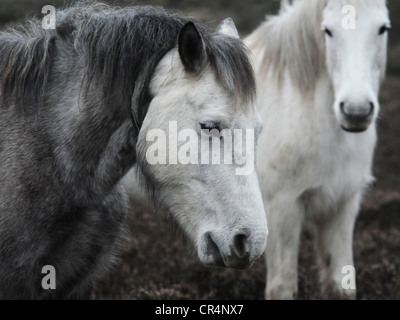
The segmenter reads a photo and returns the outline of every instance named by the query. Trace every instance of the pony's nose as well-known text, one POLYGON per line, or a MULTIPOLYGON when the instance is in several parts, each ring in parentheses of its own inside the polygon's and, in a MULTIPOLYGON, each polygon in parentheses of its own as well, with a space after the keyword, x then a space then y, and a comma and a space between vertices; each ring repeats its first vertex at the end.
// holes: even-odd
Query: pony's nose
POLYGON ((207 249, 208 255, 211 255, 214 261, 219 265, 231 268, 237 268, 242 269, 247 267, 251 264, 250 257, 250 252, 249 233, 247 229, 242 229, 244 230, 237 231, 229 237, 232 240, 229 240, 222 236, 217 232, 208 232, 206 235, 207 245, 207 249))
POLYGON ((246 268, 251 264, 250 257, 250 253, 251 247, 249 239, 250 232, 246 229, 238 231, 232 237, 228 247, 228 252, 221 252, 225 266, 228 267, 242 269, 246 268))
POLYGON ((375 108, 374 103, 370 102, 361 103, 349 102, 344 102, 344 101, 340 103, 341 121, 341 125, 342 129, 348 132, 354 133, 358 133, 366 131, 371 123, 373 119, 375 108))
POLYGON ((341 111, 346 118, 347 121, 354 123, 362 123, 370 120, 372 117, 374 113, 375 106, 373 102, 370 102, 362 104, 358 104, 346 102, 342 102, 341 101, 340 106, 341 111))

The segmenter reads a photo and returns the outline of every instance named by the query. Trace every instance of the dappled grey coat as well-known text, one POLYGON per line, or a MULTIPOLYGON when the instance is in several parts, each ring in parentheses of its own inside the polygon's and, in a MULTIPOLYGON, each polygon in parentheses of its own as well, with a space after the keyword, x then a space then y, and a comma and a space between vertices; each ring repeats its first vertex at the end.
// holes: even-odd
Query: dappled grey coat
MULTIPOLYGON (((165 52, 175 47, 179 31, 188 20, 167 11, 148 7, 125 9, 114 9, 99 5, 84 5, 57 12, 57 30, 42 30, 40 21, 32 20, 22 31, 12 30, 0 34, 0 75, 1 83, 0 130, 0 298, 80 298, 87 297, 96 281, 113 263, 122 239, 128 207, 120 180, 136 161, 135 146, 140 126, 146 114, 146 107, 151 99, 146 89, 155 65, 165 52), (57 290, 43 290, 41 284, 43 276, 42 269, 46 265, 55 266, 57 290)), ((242 62, 236 52, 245 52, 233 41, 224 48, 212 40, 212 31, 197 22, 196 27, 202 35, 209 59, 218 79, 232 90, 249 90, 242 95, 251 95, 255 88, 251 76, 243 86, 240 79, 226 76, 234 74, 253 74, 250 65, 242 62)))

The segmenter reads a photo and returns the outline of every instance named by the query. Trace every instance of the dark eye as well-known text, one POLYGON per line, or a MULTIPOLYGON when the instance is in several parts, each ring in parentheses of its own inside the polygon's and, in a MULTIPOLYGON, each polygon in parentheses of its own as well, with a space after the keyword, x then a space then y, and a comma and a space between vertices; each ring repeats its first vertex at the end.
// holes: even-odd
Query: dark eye
POLYGON ((204 130, 210 130, 210 131, 215 129, 219 131, 220 133, 221 129, 221 126, 219 122, 216 122, 208 121, 206 122, 200 123, 201 129, 204 130))
POLYGON ((327 28, 325 28, 324 31, 326 35, 332 38, 333 36, 333 35, 331 31, 332 30, 330 30, 327 28))
POLYGON ((379 30, 379 35, 382 35, 390 29, 390 26, 386 25, 382 26, 379 30))

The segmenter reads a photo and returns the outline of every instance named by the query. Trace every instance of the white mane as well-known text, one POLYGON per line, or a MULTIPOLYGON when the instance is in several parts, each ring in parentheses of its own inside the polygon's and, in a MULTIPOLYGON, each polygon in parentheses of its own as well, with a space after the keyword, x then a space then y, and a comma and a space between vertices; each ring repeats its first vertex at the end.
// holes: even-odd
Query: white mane
POLYGON ((275 72, 278 79, 282 79, 283 72, 287 70, 295 84, 301 89, 309 91, 313 89, 320 70, 324 67, 325 62, 324 57, 324 47, 323 34, 320 29, 322 17, 322 13, 329 0, 308 0, 290 2, 284 1, 279 15, 270 17, 263 23, 250 35, 246 41, 251 50, 262 52, 261 56, 256 57, 262 61, 258 71, 260 74, 264 74, 271 69, 275 72))

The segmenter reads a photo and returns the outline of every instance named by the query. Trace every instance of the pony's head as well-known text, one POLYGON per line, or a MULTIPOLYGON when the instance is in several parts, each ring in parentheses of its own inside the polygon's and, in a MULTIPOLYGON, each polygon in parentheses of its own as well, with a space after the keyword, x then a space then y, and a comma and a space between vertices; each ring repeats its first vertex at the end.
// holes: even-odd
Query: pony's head
POLYGON ((138 164, 152 194, 152 201, 158 211, 167 214, 167 218, 177 225, 193 244, 199 258, 204 264, 240 268, 247 267, 264 252, 267 236, 267 223, 255 168, 255 158, 247 155, 255 153, 255 141, 251 141, 252 136, 256 139, 262 127, 260 118, 254 106, 255 82, 247 50, 240 41, 232 20, 228 19, 221 24, 215 33, 198 24, 189 21, 180 29, 176 47, 168 52, 157 65, 149 85, 151 100, 139 134, 137 146, 138 164), (246 152, 246 161, 236 161, 239 153, 243 156, 242 151, 246 152), (247 150, 237 149, 245 144, 247 150), (231 141, 233 149, 226 148, 231 141))
POLYGON ((354 0, 350 1, 330 0, 323 13, 322 29, 325 33, 326 55, 327 68, 332 79, 335 95, 334 111, 339 124, 345 131, 354 132, 364 132, 376 120, 380 108, 378 98, 380 85, 385 73, 388 34, 387 30, 391 27, 385 0, 354 0))

